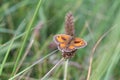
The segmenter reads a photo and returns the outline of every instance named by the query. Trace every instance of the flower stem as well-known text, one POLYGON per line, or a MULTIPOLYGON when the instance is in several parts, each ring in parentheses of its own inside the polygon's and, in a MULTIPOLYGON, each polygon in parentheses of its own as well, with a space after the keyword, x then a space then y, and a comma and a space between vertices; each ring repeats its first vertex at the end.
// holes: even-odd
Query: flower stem
POLYGON ((65 66, 64 75, 64 80, 67 80, 67 75, 68 63, 69 59, 68 58, 65 62, 65 66))

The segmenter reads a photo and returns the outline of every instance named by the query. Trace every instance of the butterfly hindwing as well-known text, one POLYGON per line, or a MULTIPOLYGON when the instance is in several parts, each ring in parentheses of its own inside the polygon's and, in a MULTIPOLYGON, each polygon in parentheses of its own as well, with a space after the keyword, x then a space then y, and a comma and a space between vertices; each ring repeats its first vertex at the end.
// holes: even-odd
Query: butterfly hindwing
POLYGON ((61 43, 58 45, 58 49, 61 51, 65 51, 63 50, 66 49, 67 44, 65 43, 61 43))
POLYGON ((75 46, 71 44, 65 49, 65 52, 71 52, 76 50, 75 46))
POLYGON ((59 43, 58 49, 63 52, 71 52, 75 50, 77 49, 72 45, 67 46, 69 45, 65 43, 61 43, 60 45, 59 43))

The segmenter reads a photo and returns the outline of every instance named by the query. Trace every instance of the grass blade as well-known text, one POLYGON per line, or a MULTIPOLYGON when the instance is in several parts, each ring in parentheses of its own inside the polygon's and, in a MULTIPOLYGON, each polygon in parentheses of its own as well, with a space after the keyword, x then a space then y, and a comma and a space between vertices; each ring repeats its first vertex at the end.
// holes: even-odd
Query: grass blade
POLYGON ((10 51, 13 43, 15 39, 15 36, 14 36, 10 44, 5 56, 0 68, 0 76, 2 73, 3 67, 8 57, 10 51))
POLYGON ((21 47, 19 52, 18 55, 15 65, 13 69, 12 74, 11 76, 15 75, 15 71, 19 62, 21 56, 25 46, 25 44, 27 40, 31 30, 33 22, 34 21, 38 11, 41 5, 42 0, 39 0, 38 4, 35 11, 31 21, 30 22, 30 23, 27 28, 26 30, 27 30, 26 34, 21 47))

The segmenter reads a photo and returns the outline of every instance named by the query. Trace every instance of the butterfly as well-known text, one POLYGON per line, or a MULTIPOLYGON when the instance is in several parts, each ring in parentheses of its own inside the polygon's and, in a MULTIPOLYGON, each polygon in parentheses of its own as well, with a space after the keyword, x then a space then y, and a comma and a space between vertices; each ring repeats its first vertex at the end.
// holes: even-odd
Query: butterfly
POLYGON ((86 46, 87 44, 88 43, 84 40, 80 38, 75 38, 69 35, 63 34, 58 34, 56 35, 55 35, 53 39, 54 39, 54 42, 58 45, 58 49, 63 52, 67 52, 67 53, 75 51, 80 48, 82 48, 86 46))

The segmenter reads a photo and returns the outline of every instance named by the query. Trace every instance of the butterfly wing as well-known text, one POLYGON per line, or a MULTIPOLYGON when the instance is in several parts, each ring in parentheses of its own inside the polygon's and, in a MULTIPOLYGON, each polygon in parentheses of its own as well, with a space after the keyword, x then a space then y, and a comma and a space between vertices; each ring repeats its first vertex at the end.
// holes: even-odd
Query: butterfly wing
POLYGON ((88 43, 84 40, 80 38, 73 38, 70 43, 69 45, 68 43, 68 47, 63 50, 66 52, 71 52, 76 50, 77 49, 85 47, 87 44, 88 43))
POLYGON ((64 49, 65 51, 67 44, 68 46, 68 43, 72 37, 68 35, 64 34, 57 34, 59 35, 55 35, 54 38, 54 42, 58 45, 58 49, 63 52, 64 52, 64 49))
POLYGON ((73 44, 69 44, 69 46, 63 50, 66 52, 72 52, 76 50, 75 46, 73 44))
POLYGON ((65 43, 61 43, 58 45, 58 49, 63 52, 65 51, 67 44, 65 43))
POLYGON ((64 34, 57 34, 59 35, 55 35, 54 38, 54 42, 57 44, 64 43, 68 42, 71 38, 71 36, 64 34))
POLYGON ((77 49, 85 47, 87 44, 88 43, 84 40, 80 38, 74 38, 71 43, 71 45, 72 45, 77 49))

